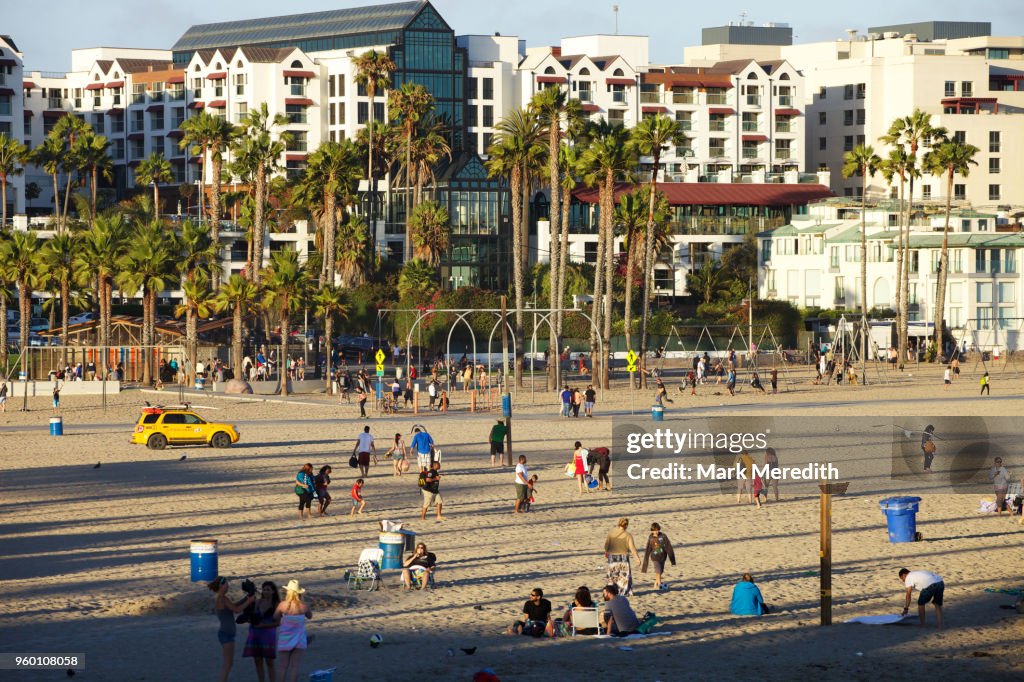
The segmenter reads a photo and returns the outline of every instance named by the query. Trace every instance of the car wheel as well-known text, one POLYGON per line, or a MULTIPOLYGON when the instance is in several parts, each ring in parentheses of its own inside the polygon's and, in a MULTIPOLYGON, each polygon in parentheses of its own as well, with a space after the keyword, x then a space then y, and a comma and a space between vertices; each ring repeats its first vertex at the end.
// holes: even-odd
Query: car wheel
POLYGON ((217 432, 212 436, 210 443, 213 448, 226 448, 231 446, 231 440, 228 434, 223 432, 217 432))
POLYGON ((166 436, 158 433, 152 435, 147 442, 147 447, 154 450, 161 450, 165 449, 168 443, 166 436))

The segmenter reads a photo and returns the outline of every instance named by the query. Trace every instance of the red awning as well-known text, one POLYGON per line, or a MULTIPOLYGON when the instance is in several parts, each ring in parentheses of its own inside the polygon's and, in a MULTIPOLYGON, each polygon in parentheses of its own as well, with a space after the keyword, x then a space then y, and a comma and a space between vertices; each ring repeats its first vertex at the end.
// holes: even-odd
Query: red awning
POLYGON ((207 75, 205 79, 212 80, 219 80, 226 79, 227 73, 225 72, 215 72, 207 75))
POLYGON ((536 77, 537 83, 543 83, 562 84, 566 83, 566 78, 561 76, 544 75, 540 75, 536 77))
POLYGON ((206 105, 213 108, 226 108, 226 100, 213 100, 206 105))
POLYGON ((669 109, 663 106, 642 106, 642 113, 668 113, 669 109))
MULTIPOLYGON (((740 183, 658 183, 658 190, 664 193, 670 205, 732 205, 787 206, 805 204, 812 201, 835 196, 829 188, 818 184, 782 184, 768 183, 762 184, 740 183)), ((573 196, 584 203, 596 204, 600 193, 595 189, 581 187, 573 191, 573 196)), ((616 200, 635 189, 634 185, 626 183, 617 183, 615 190, 616 200)))
POLYGON ((205 107, 205 106, 204 102, 200 101, 193 101, 189 106, 190 108, 197 109, 201 109, 205 107))
POLYGON ((285 105, 310 106, 314 105, 313 100, 306 98, 285 98, 285 105))
POLYGON ((86 86, 85 90, 100 90, 104 89, 105 85, 104 83, 91 83, 86 86))
POLYGON ((13 89, 7 88, 0 88, 0 95, 6 95, 11 96, 15 95, 15 91, 13 89))
POLYGON ((146 112, 163 112, 164 104, 154 104, 147 107, 146 112))
POLYGON ((800 110, 791 108, 780 108, 775 110, 776 116, 798 116, 802 113, 800 110))
POLYGON ((315 78, 317 74, 313 71, 295 70, 285 70, 283 73, 284 77, 302 78, 309 79, 315 78))
POLYGON ((714 114, 731 115, 735 113, 732 108, 709 108, 709 114, 714 114))
POLYGON ((767 136, 758 134, 743 134, 741 140, 747 142, 763 142, 769 139, 767 136))
POLYGON ((108 110, 107 113, 111 115, 119 115, 123 114, 123 109, 119 107, 113 107, 108 110))
POLYGON ((29 81, 24 81, 23 84, 23 88, 26 89, 34 89, 38 86, 33 82, 29 81))
POLYGON ((25 109, 27 110, 23 110, 23 114, 25 118, 33 117, 34 113, 35 112, 25 109))
POLYGON ((124 86, 124 81, 123 80, 119 81, 114 81, 106 83, 105 87, 111 89, 120 88, 124 86))
POLYGON ((590 103, 585 103, 580 106, 581 110, 585 112, 595 112, 600 111, 600 107, 598 105, 590 103))
POLYGON ((287 161, 301 161, 306 160, 308 154, 295 152, 296 153, 286 153, 285 157, 287 161))
POLYGON ((635 80, 630 78, 606 78, 606 85, 617 85, 630 86, 635 85, 635 80))
POLYGON ((184 131, 179 129, 175 129, 166 133, 166 137, 170 137, 179 138, 184 136, 184 131))
POLYGON ((0 59, 0 66, 8 66, 13 67, 17 65, 16 61, 11 59, 0 59))
POLYGON ((48 110, 43 112, 43 117, 47 119, 57 119, 61 118, 69 112, 62 110, 48 110))
POLYGON ((140 140, 144 140, 145 136, 145 132, 135 132, 127 134, 127 139, 133 141, 140 140))
POLYGON ((168 78, 165 82, 169 84, 184 83, 185 79, 185 75, 176 75, 168 78))
POLYGON ((956 97, 952 98, 945 98, 941 100, 942 105, 951 104, 989 104, 997 102, 997 98, 984 98, 962 97, 956 97))

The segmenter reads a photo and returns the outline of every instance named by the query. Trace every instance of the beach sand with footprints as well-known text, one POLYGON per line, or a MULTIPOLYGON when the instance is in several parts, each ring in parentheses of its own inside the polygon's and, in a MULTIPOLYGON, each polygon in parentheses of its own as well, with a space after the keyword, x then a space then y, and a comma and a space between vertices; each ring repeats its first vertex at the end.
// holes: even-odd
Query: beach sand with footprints
MULTIPOLYGON (((372 468, 364 490, 368 512, 350 521, 347 500, 355 470, 345 466, 361 426, 355 406, 300 395, 283 402, 245 402, 207 395, 192 398, 201 414, 239 425, 242 440, 228 451, 195 446, 154 452, 127 442, 143 401, 175 401, 177 394, 126 391, 100 409, 95 398, 68 396, 63 400, 64 437, 48 436, 49 407, 39 398, 24 413, 13 397, 0 423, 0 576, 7 607, 0 615, 4 651, 86 653, 86 680, 213 680, 221 657, 211 592, 189 580, 189 542, 201 538, 218 539, 220 573, 235 578, 302 582, 314 612, 303 672, 338 666, 337 680, 469 680, 475 671, 490 667, 503 680, 626 678, 644 680, 765 678, 769 679, 1007 679, 1024 675, 1024 616, 998 607, 1014 598, 985 592, 985 588, 1024 588, 1019 569, 1024 528, 1003 518, 976 512, 987 485, 965 494, 927 492, 917 518, 922 542, 889 544, 877 491, 851 491, 833 500, 833 627, 819 627, 819 499, 805 487, 781 488, 782 501, 759 510, 726 494, 679 495, 672 487, 628 486, 618 454, 613 452, 613 491, 583 495, 563 472, 577 438, 587 445, 611 444, 612 427, 636 411, 634 421, 648 425, 652 390, 632 396, 621 387, 600 397, 595 419, 560 420, 554 395, 531 408, 529 389, 515 399, 514 448, 540 477, 534 511, 514 517, 511 469, 490 469, 486 438, 495 413, 468 413, 457 395, 452 414, 401 415, 368 419, 382 454, 395 431, 408 434, 414 422, 427 425, 443 453, 442 484, 447 521, 421 520, 415 473, 395 478, 387 461, 372 468), (679 564, 666 570, 669 592, 655 593, 652 575, 634 571, 636 612, 655 611, 661 623, 652 637, 627 642, 590 638, 540 640, 502 635, 533 587, 541 587, 560 615, 580 584, 596 589, 605 583, 603 544, 607 533, 625 515, 640 546, 655 520, 674 543, 679 564), (376 546, 380 519, 403 520, 438 557, 437 588, 406 594, 392 570, 378 592, 349 592, 342 579, 363 548, 376 546), (842 624, 854 616, 898 613, 902 606, 901 566, 938 572, 946 581, 946 629, 842 624), (334 466, 334 515, 299 524, 292 479, 304 462, 334 466), (749 570, 776 612, 760 619, 729 616, 730 589, 749 570), (381 648, 368 646, 372 633, 384 636, 381 648)), ((992 397, 979 398, 977 378, 968 372, 950 391, 941 391, 941 369, 926 368, 903 380, 866 387, 817 387, 797 375, 779 395, 726 395, 723 387, 703 387, 696 398, 674 390, 663 427, 682 428, 695 416, 845 417, 1018 416, 1024 413, 1024 378, 994 371, 992 397)), ((251 661, 240 658, 246 627, 241 625, 232 679, 256 679, 251 661)), ((1024 452, 1010 452, 1005 465, 1017 480, 1024 474, 1024 452)), ((63 679, 64 672, 20 672, 16 680, 63 679)), ((908 495, 917 492, 911 479, 893 486, 908 495)))

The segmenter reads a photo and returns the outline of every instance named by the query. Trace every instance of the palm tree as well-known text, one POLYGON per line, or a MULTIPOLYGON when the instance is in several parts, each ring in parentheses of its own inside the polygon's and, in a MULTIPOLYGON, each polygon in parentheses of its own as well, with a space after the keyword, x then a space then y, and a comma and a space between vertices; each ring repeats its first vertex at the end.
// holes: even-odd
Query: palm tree
POLYGON ((83 233, 75 258, 76 276, 79 281, 94 281, 99 312, 99 344, 103 349, 102 376, 107 376, 108 346, 110 346, 112 298, 115 278, 120 269, 119 262, 124 254, 127 243, 127 225, 121 213, 113 212, 97 216, 91 228, 83 233))
MULTIPOLYGON (((622 196, 616 210, 615 216, 616 232, 624 237, 626 250, 624 307, 624 327, 627 348, 632 349, 632 288, 638 263, 642 272, 646 271, 645 254, 645 235, 649 211, 649 200, 647 196, 650 191, 650 187, 644 186, 622 196)), ((668 240, 666 229, 669 212, 669 205, 663 194, 659 192, 655 206, 655 222, 656 228, 654 252, 658 252, 668 240)))
MULTIPOLYGON (((367 126, 370 130, 374 130, 375 108, 375 98, 378 90, 386 91, 391 85, 391 75, 397 68, 396 64, 384 53, 370 50, 352 60, 356 69, 355 82, 365 88, 368 99, 368 122, 367 126)), ((374 149, 372 144, 368 145, 367 178, 369 183, 370 195, 368 204, 372 237, 375 241, 376 230, 374 210, 376 203, 376 182, 373 168, 374 164, 374 149)))
POLYGON ((142 186, 153 185, 153 195, 154 215, 158 216, 160 207, 159 196, 159 183, 170 184, 174 178, 170 162, 164 158, 160 152, 153 152, 148 158, 141 160, 135 171, 135 183, 142 186))
POLYGON ((898 179, 898 200, 899 204, 897 225, 898 235, 896 253, 897 286, 895 293, 895 305, 897 320, 897 328, 900 328, 900 314, 902 295, 902 278, 903 262, 905 254, 904 225, 904 214, 903 210, 904 194, 908 172, 906 150, 901 147, 897 147, 890 150, 888 156, 880 162, 879 168, 887 184, 891 185, 894 179, 898 179))
POLYGON ((238 165, 247 169, 254 179, 253 186, 254 207, 253 222, 253 261, 248 269, 251 276, 258 283, 263 267, 263 258, 266 224, 265 207, 269 197, 268 180, 277 166, 291 136, 284 128, 290 123, 284 114, 279 113, 271 117, 265 102, 257 108, 248 112, 243 123, 245 133, 239 136, 234 149, 238 165), (274 129, 282 129, 274 139, 274 129))
MULTIPOLYGON (((228 149, 240 132, 238 127, 221 117, 202 112, 210 118, 202 123, 207 153, 204 157, 204 164, 208 157, 210 162, 213 182, 211 189, 210 215, 211 229, 210 235, 216 251, 219 251, 219 232, 222 206, 221 191, 222 187, 221 183, 224 151, 228 149)), ((217 290, 220 285, 220 272, 214 271, 211 277, 212 289, 217 290)))
MULTIPOLYGON (((564 142, 560 149, 559 156, 562 178, 562 199, 560 207, 552 207, 552 210, 561 210, 560 223, 561 232, 560 237, 556 302, 558 311, 555 316, 556 322, 556 335, 561 338, 563 315, 561 309, 565 304, 569 256, 569 249, 568 240, 572 193, 577 185, 577 172, 578 162, 577 147, 564 142)), ((576 133, 570 127, 571 139, 575 141, 576 133)))
POLYGON ((191 155, 200 157, 203 164, 199 174, 199 213, 201 221, 205 216, 204 206, 205 200, 205 163, 209 159, 210 131, 215 124, 212 119, 220 119, 207 111, 203 111, 196 115, 185 119, 179 127, 183 134, 179 142, 179 146, 182 150, 186 150, 191 155))
POLYGON ((43 138, 43 142, 28 153, 28 159, 32 165, 42 168, 52 179, 53 187, 54 215, 58 232, 62 230, 62 226, 60 206, 59 176, 65 166, 65 158, 62 141, 50 135, 43 138))
POLYGON ((336 261, 339 274, 339 284, 343 289, 358 286, 365 281, 368 262, 368 251, 367 247, 370 241, 369 231, 366 224, 360 216, 350 215, 346 221, 340 224, 336 246, 336 261))
MULTIPOLYGON (((13 283, 5 268, 0 264, 0 381, 6 380, 8 371, 8 309, 12 302, 10 287, 13 283)), ((0 256, 4 250, 3 244, 6 238, 4 233, 0 231, 0 256)))
POLYGON ((671 147, 683 144, 687 138, 680 123, 661 114, 643 120, 632 130, 631 141, 640 155, 652 157, 652 167, 650 183, 648 223, 645 235, 643 286, 641 345, 640 355, 642 368, 646 366, 647 342, 647 332, 651 294, 653 287, 653 277, 656 185, 662 153, 671 147))
POLYGON ((413 208, 422 202, 422 190, 429 180, 432 186, 436 186, 436 178, 434 170, 443 158, 451 159, 451 149, 448 136, 448 126, 445 121, 434 116, 427 116, 422 119, 412 140, 412 146, 410 154, 414 192, 413 197, 413 208))
POLYGON ((945 175, 947 180, 945 214, 942 244, 937 278, 934 315, 935 348, 936 346, 935 362, 941 362, 942 350, 942 337, 945 299, 948 276, 948 241, 954 178, 957 174, 966 178, 969 174, 971 165, 978 165, 974 158, 980 151, 976 146, 954 140, 941 142, 926 154, 923 160, 924 169, 938 177, 945 175))
POLYGON ((83 167, 89 172, 90 184, 89 206, 90 210, 90 226, 96 217, 98 180, 101 176, 109 181, 112 177, 113 162, 108 153, 110 143, 105 136, 90 131, 76 140, 77 152, 83 167))
POLYGON ((294 197, 310 208, 310 215, 323 226, 323 240, 321 248, 324 257, 320 280, 321 284, 333 282, 337 270, 336 263, 338 212, 339 199, 343 205, 350 203, 356 192, 360 173, 356 160, 356 147, 349 139, 340 142, 325 141, 309 156, 307 167, 300 182, 295 188, 294 197))
POLYGON ((167 288, 174 266, 174 251, 161 224, 154 221, 137 225, 129 238, 125 252, 118 260, 119 272, 117 276, 118 287, 125 291, 141 292, 143 305, 142 345, 143 349, 143 384, 148 386, 152 381, 153 350, 155 335, 155 314, 157 294, 167 288))
POLYGON ((890 145, 902 147, 906 150, 906 173, 909 180, 908 199, 904 224, 907 232, 906 248, 908 252, 903 259, 902 287, 900 302, 898 340, 899 366, 902 368, 905 361, 908 343, 909 291, 909 242, 910 220, 913 204, 914 179, 919 173, 917 166, 918 152, 921 146, 932 146, 945 140, 947 134, 944 128, 931 126, 931 115, 916 108, 911 115, 894 120, 885 136, 879 139, 890 145))
POLYGON ((62 153, 62 165, 66 175, 66 182, 62 213, 63 219, 59 229, 67 229, 67 219, 72 183, 72 177, 75 171, 81 172, 84 168, 78 142, 79 138, 93 132, 92 127, 82 119, 69 113, 58 120, 48 136, 53 138, 59 142, 62 153))
POLYGON ((881 160, 872 147, 861 144, 856 146, 853 150, 845 153, 842 175, 847 178, 859 173, 862 179, 861 206, 861 248, 860 252, 861 268, 861 289, 860 293, 862 318, 861 341, 861 384, 866 386, 867 328, 867 257, 866 234, 866 210, 868 181, 878 170, 881 160))
POLYGON ((398 120, 403 136, 405 191, 404 203, 406 220, 405 259, 411 258, 413 250, 413 239, 410 223, 412 216, 412 179, 413 167, 411 158, 413 138, 421 118, 428 114, 433 107, 433 98, 423 85, 405 82, 400 88, 389 93, 389 114, 392 120, 398 120))
POLYGON ((704 304, 710 304, 716 296, 728 296, 731 292, 729 285, 730 280, 735 274, 729 268, 716 264, 712 259, 705 259, 699 269, 694 270, 686 275, 687 283, 687 290, 699 296, 704 304))
POLYGON ((186 383, 191 384, 195 381, 195 369, 198 358, 198 341, 197 328, 199 319, 209 317, 214 309, 215 305, 214 293, 210 288, 210 279, 205 271, 197 271, 191 278, 187 278, 182 281, 183 302, 175 307, 175 317, 184 315, 186 320, 186 356, 188 360, 188 372, 186 383))
MULTIPOLYGON (((23 165, 27 152, 26 147, 18 140, 8 137, 6 133, 0 131, 0 210, 2 214, 0 218, 0 231, 6 230, 7 221, 7 189, 9 178, 23 174, 23 165)), ((1 341, 6 344, 6 338, 1 341)))
POLYGON ((196 330, 198 317, 208 317, 212 304, 211 281, 219 274, 221 269, 217 256, 217 249, 211 237, 211 228, 206 224, 187 220, 182 225, 181 235, 177 240, 178 253, 176 262, 179 275, 181 279, 185 302, 175 314, 186 316, 186 348, 189 370, 186 382, 191 385, 194 381, 194 369, 198 360, 198 352, 196 330))
MULTIPOLYGON (((23 232, 12 232, 0 245, 0 267, 4 272, 4 278, 16 285, 18 290, 19 322, 19 347, 22 352, 21 361, 21 371, 27 374, 28 355, 24 352, 29 346, 29 329, 31 314, 31 297, 33 289, 39 279, 38 255, 39 247, 37 234, 33 231, 23 232)), ((8 341, 4 337, 3 344, 8 341)))
POLYGON ((332 373, 333 335, 333 325, 335 316, 339 316, 344 320, 347 316, 348 309, 343 291, 332 283, 321 286, 312 299, 317 314, 323 318, 326 349, 326 395, 333 395, 332 373))
POLYGON ((215 308, 219 313, 231 309, 233 317, 232 344, 232 365, 236 379, 248 380, 240 374, 243 362, 243 340, 244 334, 243 325, 244 319, 248 314, 259 297, 259 287, 253 282, 238 274, 232 274, 217 293, 214 302, 215 308))
MULTIPOLYGON (((587 134, 589 143, 580 158, 580 170, 585 184, 598 187, 600 222, 599 228, 598 259, 595 273, 594 298, 594 323, 600 329, 599 318, 603 323, 602 341, 605 354, 610 353, 614 262, 615 258, 613 229, 615 200, 614 196, 615 182, 621 179, 627 179, 635 160, 632 146, 628 144, 629 134, 622 126, 610 124, 603 119, 589 127, 587 134), (600 312, 603 295, 604 312, 600 312)), ((607 388, 609 370, 606 356, 602 358, 602 383, 607 388)), ((592 358, 596 355, 596 332, 592 332, 592 358)))
POLYGON ((62 362, 67 362, 68 330, 69 309, 71 293, 71 285, 76 282, 75 258, 78 248, 78 238, 71 233, 66 232, 56 235, 45 243, 39 254, 40 274, 49 279, 58 287, 61 305, 61 332, 62 362))
POLYGON ((289 322, 291 313, 302 308, 311 288, 307 273, 298 260, 297 252, 292 247, 271 253, 271 262, 264 275, 263 282, 268 303, 277 307, 280 317, 280 328, 281 344, 279 360, 280 391, 283 398, 288 395, 287 358, 287 345, 289 338, 289 322))
POLYGON ((416 206, 408 222, 411 236, 418 251, 417 257, 425 259, 431 266, 436 267, 440 264, 441 255, 447 250, 449 244, 450 228, 448 211, 440 203, 429 201, 416 206))
POLYGON ((400 273, 397 287, 397 291, 401 300, 420 300, 427 299, 435 293, 439 287, 438 274, 436 268, 424 260, 418 259, 413 259, 404 264, 400 273))

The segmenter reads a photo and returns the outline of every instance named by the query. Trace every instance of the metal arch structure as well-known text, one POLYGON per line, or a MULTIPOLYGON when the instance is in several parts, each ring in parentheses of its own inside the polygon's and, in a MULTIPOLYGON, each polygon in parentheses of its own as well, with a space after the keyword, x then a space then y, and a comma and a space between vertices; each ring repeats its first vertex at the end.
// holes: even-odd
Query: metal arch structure
MULTIPOLYGON (((465 318, 470 314, 479 313, 491 313, 499 316, 499 320, 492 329, 491 338, 494 332, 500 325, 501 308, 465 309, 440 309, 422 310, 418 308, 408 309, 388 309, 378 310, 378 319, 384 313, 416 313, 417 317, 407 334, 406 349, 410 348, 412 336, 426 316, 441 313, 452 313, 458 316, 449 332, 445 355, 450 356, 450 344, 451 334, 460 320, 469 328, 473 342, 474 357, 477 353, 476 344, 476 338, 471 326, 465 318)), ((596 332, 602 362, 607 362, 602 337, 591 316, 584 311, 573 308, 551 308, 541 309, 533 308, 528 311, 538 314, 543 313, 545 322, 550 325, 550 316, 554 313, 569 313, 581 315, 587 320, 592 330, 596 332)), ((411 369, 411 357, 407 352, 407 375, 411 369)), ((535 349, 537 324, 534 325, 533 346, 535 349)), ((516 352, 514 333, 512 334, 513 358, 516 352)), ((600 383, 601 396, 603 397, 604 383, 600 383)), ((552 357, 555 358, 559 349, 555 349, 552 357)), ((487 353, 490 353, 490 339, 487 353)))
MULTIPOLYGON (((493 326, 488 339, 487 350, 487 369, 488 375, 492 374, 491 361, 491 349, 495 332, 501 325, 500 312, 498 312, 498 319, 493 326)), ((514 329, 510 322, 506 319, 505 324, 511 335, 510 338, 512 344, 513 358, 516 353, 515 336, 514 329)), ((501 381, 506 381, 504 375, 501 381)), ((518 386, 516 386, 516 393, 518 393, 518 386)))

